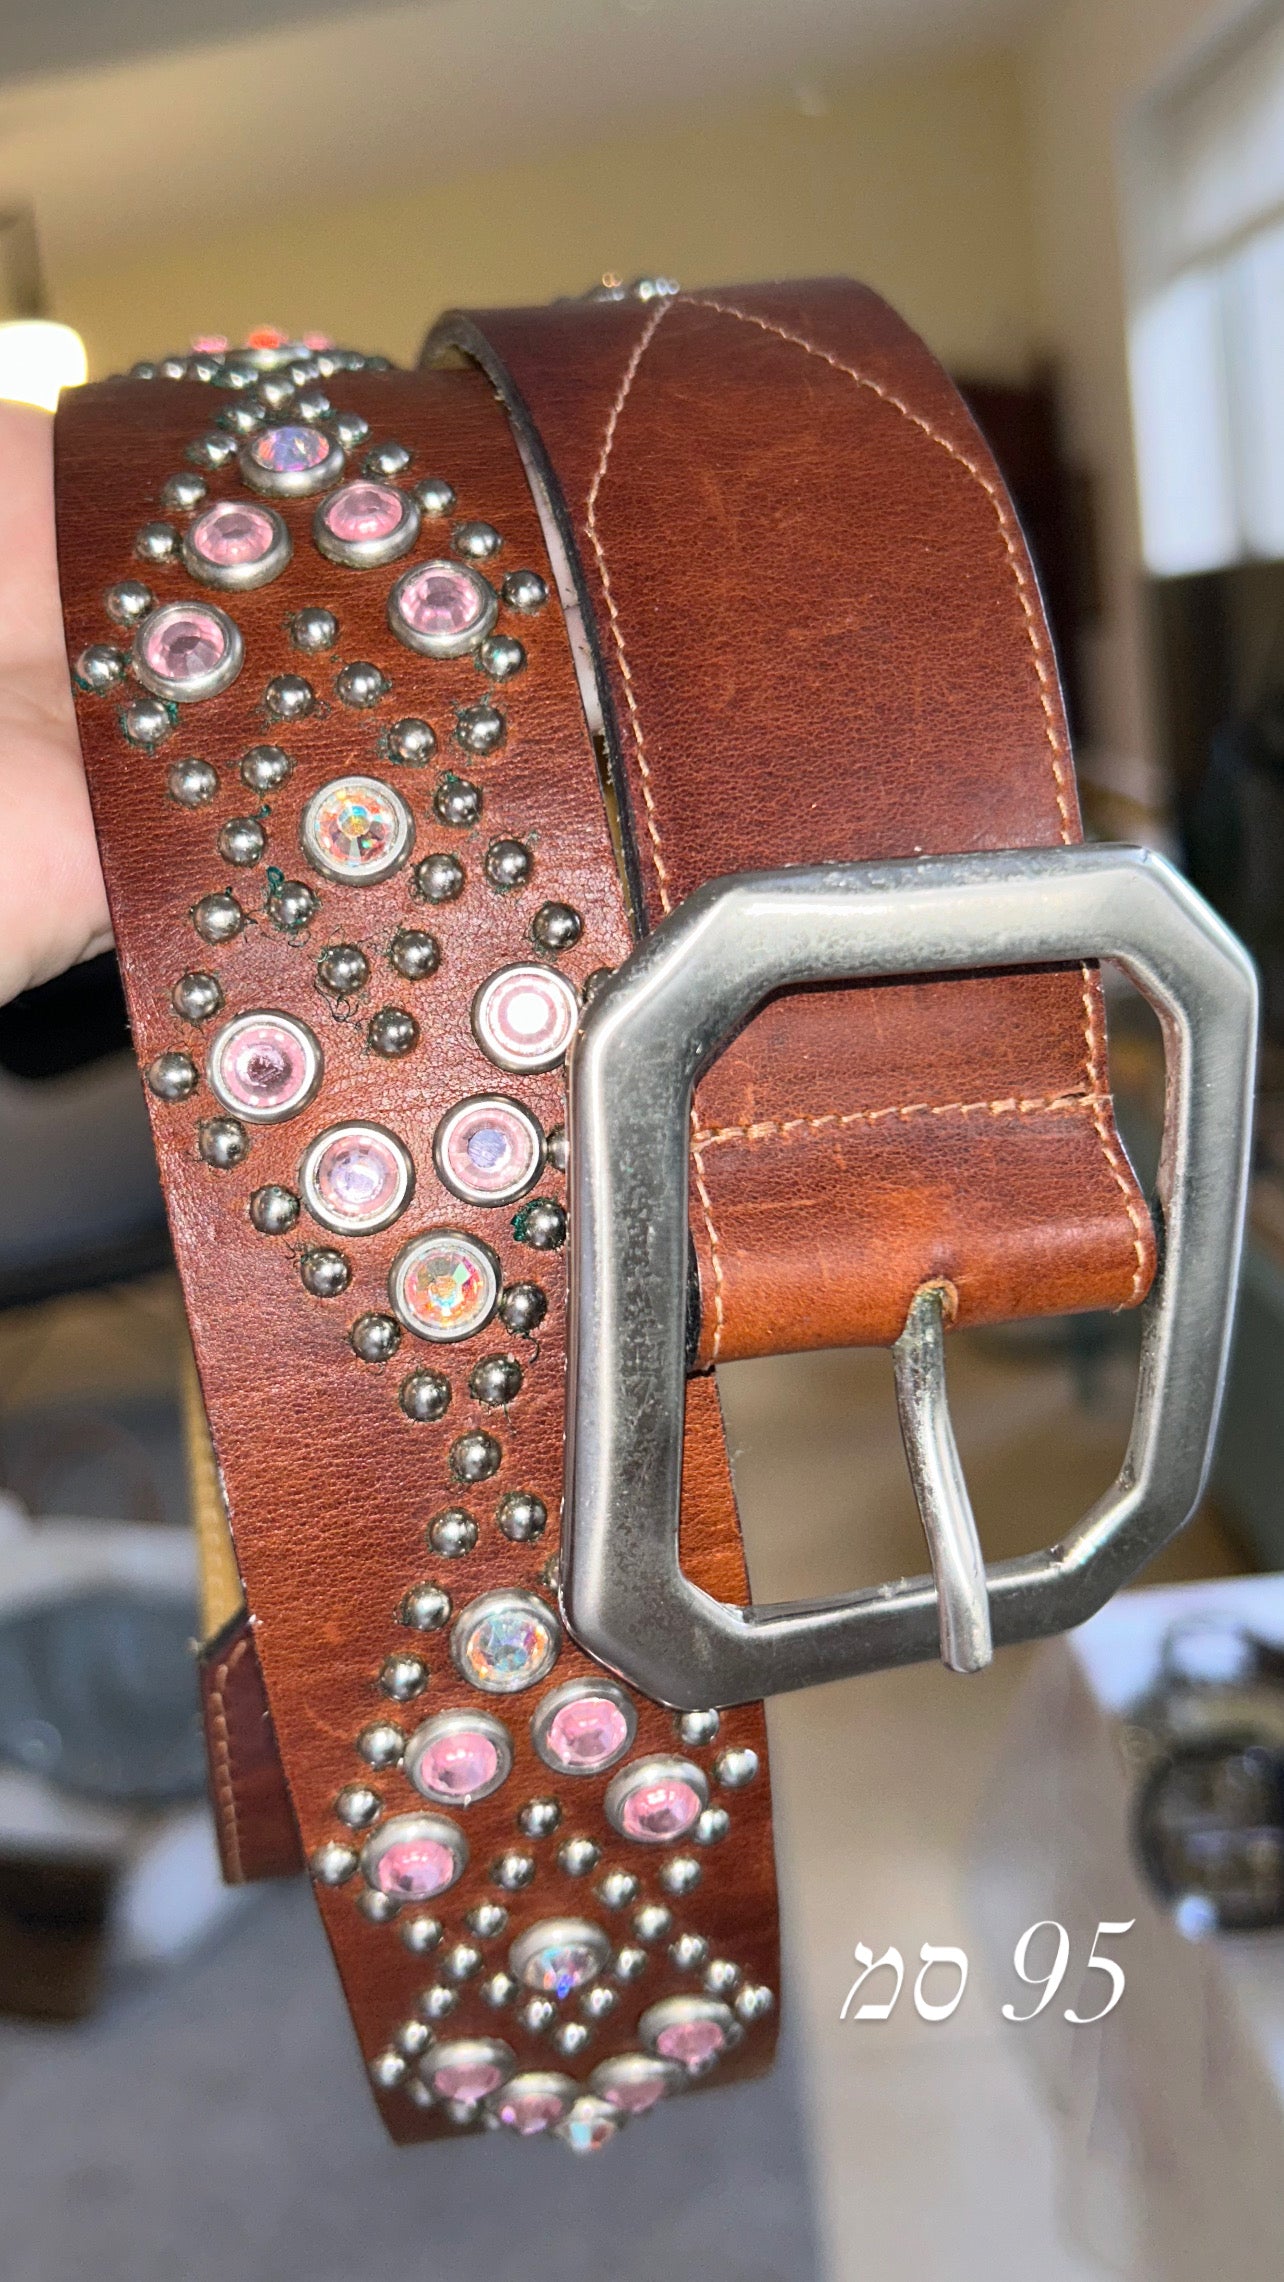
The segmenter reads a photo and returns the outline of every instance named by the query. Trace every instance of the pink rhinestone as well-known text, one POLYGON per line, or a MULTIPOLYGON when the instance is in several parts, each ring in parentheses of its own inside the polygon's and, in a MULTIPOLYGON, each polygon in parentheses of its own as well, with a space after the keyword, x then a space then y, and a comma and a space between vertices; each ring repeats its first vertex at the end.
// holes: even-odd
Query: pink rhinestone
POLYGON ((629 1723, 619 1706, 608 1697, 584 1696, 564 1704, 550 1721, 542 1740, 550 1756, 570 1772, 591 1773, 607 1767, 630 1741, 629 1723))
POLYGON ((417 632, 426 636, 459 637, 483 615, 483 601, 472 578, 465 572, 445 563, 433 563, 409 577, 400 589, 397 606, 408 624, 417 632))
POLYGON ((441 1735, 425 1749, 415 1765, 417 1785, 434 1795, 453 1800, 465 1800, 486 1790, 494 1781, 499 1765, 499 1755, 492 1738, 478 1731, 456 1730, 441 1735))
POLYGON ((561 1061, 576 1031, 580 1008, 573 985, 557 971, 533 964, 501 969, 482 986, 474 1003, 474 1030, 483 1049, 500 1067, 521 1071, 546 1069, 561 1061))
POLYGON ((405 504, 400 494, 390 487, 367 482, 347 484, 336 493, 324 509, 325 526, 337 540, 349 543, 378 540, 389 536, 403 520, 405 504))
POLYGON ((495 2089, 504 2081, 504 2071, 496 2063, 479 2058, 445 2063, 433 2073, 432 2086, 439 2097, 456 2099, 470 2103, 476 2102, 495 2089))
POLYGON ((647 2112, 664 2097, 668 2088, 663 2075, 623 2081, 609 2086, 603 2095, 610 2104, 627 2114, 634 2115, 647 2112))
POLYGON ((224 1041, 216 1046, 212 1074, 217 1090, 227 1105, 253 1117, 268 1118, 301 1105, 315 1074, 304 1040, 285 1024, 265 1017, 246 1019, 232 1026, 224 1041))
POLYGON ((679 2063, 688 2069, 697 2068, 718 2055, 726 2043, 725 2032, 718 2022, 710 2018, 696 2018, 674 2022, 660 2031, 656 2039, 656 2050, 662 2057, 679 2063))
POLYGON ((144 665, 159 679, 179 687, 211 673, 221 665, 227 652, 227 637, 222 622, 211 612, 195 606, 164 614, 154 626, 144 632, 141 646, 144 665))
POLYGON ((298 425, 287 425, 267 430, 254 439, 250 447, 251 457, 262 469, 280 474, 305 473, 315 469, 325 460, 330 449, 327 439, 318 430, 298 425))
POLYGON ((406 1179, 402 1157, 389 1140, 370 1130, 341 1132, 319 1155, 312 1176, 318 1200, 334 1220, 347 1223, 374 1221, 392 1208, 406 1179))
POLYGON ((528 2136, 547 2130, 559 2121, 566 2104, 560 2095, 546 2091, 510 2092, 499 2105, 498 2114, 503 2123, 523 2136, 528 2136))
POLYGON ((231 500, 219 501, 203 513, 190 528, 189 541, 193 553, 216 568, 229 568, 261 562, 271 550, 275 539, 275 528, 272 520, 261 508, 231 500))
POLYGON ((518 1194, 537 1177, 542 1156, 540 1135, 530 1116, 518 1107, 495 1098, 483 1098, 458 1109, 443 1123, 438 1144, 439 1165, 448 1185, 469 1202, 502 1201, 518 1194))
POLYGON ((449 1887, 457 1874, 453 1851, 436 1840, 421 1837, 394 1841, 380 1854, 374 1869, 374 1878, 381 1892, 402 1900, 422 1900, 430 1898, 449 1887))
POLYGON ((690 1784, 678 1777, 666 1777, 640 1786, 626 1797, 620 1810, 620 1818, 625 1834, 632 1839, 660 1844, 678 1838, 693 1825, 702 1810, 699 1796, 690 1784))

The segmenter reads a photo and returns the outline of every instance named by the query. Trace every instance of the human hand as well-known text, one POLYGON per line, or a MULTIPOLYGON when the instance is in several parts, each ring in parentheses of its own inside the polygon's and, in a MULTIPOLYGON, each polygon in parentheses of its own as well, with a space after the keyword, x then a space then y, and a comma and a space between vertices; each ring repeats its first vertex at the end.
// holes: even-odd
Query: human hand
POLYGON ((52 418, 35 408, 0 402, 0 1003, 109 946, 111 930, 78 740, 64 643, 54 529, 52 418))

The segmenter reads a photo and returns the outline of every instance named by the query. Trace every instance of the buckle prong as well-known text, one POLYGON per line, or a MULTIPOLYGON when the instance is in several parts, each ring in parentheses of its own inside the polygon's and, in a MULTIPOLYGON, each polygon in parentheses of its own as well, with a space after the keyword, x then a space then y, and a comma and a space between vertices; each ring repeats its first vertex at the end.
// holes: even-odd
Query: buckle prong
POLYGON ((992 1662, 993 1646, 985 1563, 951 1422, 944 1367, 944 1294, 940 1285, 925 1285, 914 1295, 903 1330, 892 1349, 898 1415, 910 1475, 924 1530, 937 1595, 940 1660, 951 1671, 969 1674, 992 1662))

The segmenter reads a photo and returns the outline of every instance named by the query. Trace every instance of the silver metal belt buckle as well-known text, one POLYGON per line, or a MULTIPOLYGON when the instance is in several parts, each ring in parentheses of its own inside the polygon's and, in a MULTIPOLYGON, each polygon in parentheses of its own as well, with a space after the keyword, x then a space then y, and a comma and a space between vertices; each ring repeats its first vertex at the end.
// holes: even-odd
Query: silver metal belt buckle
POLYGON ((1244 949, 1171 866, 1142 849, 1085 846, 747 874, 709 883, 663 922, 593 999, 572 1055, 570 1408, 561 1598, 569 1629, 595 1656, 652 1697, 681 1709, 728 1705, 934 1655, 965 1671, 987 1661, 992 1647, 1048 1634, 1083 1622, 1191 1516, 1205 1482, 1226 1368, 1247 1194, 1257 1011, 1256 974, 1244 949), (739 1608, 717 1601, 682 1575, 678 1537, 684 1418, 689 1136, 693 1087, 704 1068, 770 992, 789 986, 1086 960, 1117 962, 1160 1015, 1167 1060, 1165 1130, 1156 1201, 1162 1264, 1144 1308, 1139 1389, 1126 1457, 1115 1484, 1058 1546, 986 1569, 953 1439, 945 1396, 941 1307, 929 1288, 919 1295, 895 1352, 898 1407, 934 1574, 827 1601, 739 1608))

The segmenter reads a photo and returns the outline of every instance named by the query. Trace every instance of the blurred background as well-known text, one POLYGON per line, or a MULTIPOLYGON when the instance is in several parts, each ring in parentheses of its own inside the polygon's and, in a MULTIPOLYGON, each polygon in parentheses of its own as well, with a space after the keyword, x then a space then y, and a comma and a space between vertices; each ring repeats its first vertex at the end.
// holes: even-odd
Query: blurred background
MULTIPOLYGON (((1069 1642, 1005 1654, 980 1681, 920 1669, 831 1688, 773 1709, 792 2030, 772 2084, 665 2110, 591 2167, 507 2141, 397 2155, 378 2136, 304 1890, 220 1888, 196 1744, 188 1641, 198 1629, 182 1434, 185 1338, 120 993, 110 957, 0 1010, 0 2224, 5 2282, 61 2282, 90 2263, 104 2282, 338 2282, 355 2268, 644 2282, 699 2263, 714 2282, 943 2282, 1247 2279, 1280 2270, 1284 2217, 1284 1501, 1284 6, 1150 0, 432 0, 408 8, 281 0, 198 0, 0 0, 0 391, 50 401, 58 386, 268 325, 410 360, 442 306, 537 300, 644 273, 703 285, 840 271, 877 286, 924 335, 964 390, 1008 477, 1043 578, 1069 696, 1088 828, 1171 853, 1249 941, 1266 978, 1265 1056, 1252 1221, 1234 1369, 1210 1500, 1137 1593, 1069 1642), (1066 2032, 1097 1921, 1122 1923, 1128 1992, 1101 2028, 1066 2032), (1064 1998, 1034 2021, 1012 1951, 1034 1920, 1065 1922, 1072 1946, 1064 1998), (905 1956, 907 1991, 884 2023, 841 2019, 858 1942, 905 1956), (970 1987, 952 2019, 929 2026, 908 2001, 922 1942, 966 1948, 970 1987)), ((886 1356, 855 1354, 743 1364, 721 1374, 758 1597, 819 1593, 922 1568, 921 1536, 899 1449, 886 1356)), ((1084 1319, 950 1343, 956 1427, 990 1557, 1053 1541, 1114 1475, 1131 1413, 1136 1327, 1084 1319)), ((1163 1085, 1155 1034, 1123 993, 1112 994, 1112 1062, 1124 1128, 1139 1169, 1154 1169, 1163 1085)))

